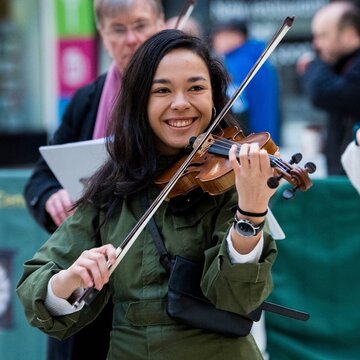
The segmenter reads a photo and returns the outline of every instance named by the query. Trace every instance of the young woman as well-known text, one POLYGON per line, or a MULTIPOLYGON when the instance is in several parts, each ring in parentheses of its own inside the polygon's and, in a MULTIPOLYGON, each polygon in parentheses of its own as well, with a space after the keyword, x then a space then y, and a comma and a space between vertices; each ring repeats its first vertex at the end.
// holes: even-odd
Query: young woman
MULTIPOLYGON (((251 336, 233 338, 179 324, 167 315, 165 308, 169 275, 159 261, 159 254, 149 231, 145 228, 110 277, 107 265, 115 263, 115 249, 129 233, 145 211, 141 203, 141 194, 146 193, 151 202, 161 190, 155 185, 155 178, 183 155, 191 137, 200 135, 207 129, 216 112, 220 112, 226 102, 226 75, 220 63, 210 57, 207 47, 199 39, 175 30, 164 30, 146 41, 135 54, 124 75, 122 89, 114 114, 112 136, 108 144, 109 160, 92 178, 73 215, 63 224, 25 266, 17 291, 30 324, 55 337, 64 338, 78 331, 94 319, 109 300, 114 303, 113 322, 108 359, 121 359, 261 359, 261 355, 251 336), (75 310, 71 305, 72 299, 82 292, 84 287, 94 287, 100 291, 92 303, 75 310)), ((242 145, 239 153, 233 145, 228 155, 235 175, 235 187, 221 195, 211 196, 196 189, 185 196, 161 204, 154 217, 169 253, 205 263, 200 286, 205 295, 217 308, 241 314, 247 314, 259 306, 271 292, 271 266, 276 256, 275 244, 271 237, 263 233, 262 228, 269 200, 275 191, 266 186, 272 171, 267 152, 254 143, 242 145), (234 210, 238 205, 235 220, 254 228, 254 235, 250 236, 234 223, 234 210)))

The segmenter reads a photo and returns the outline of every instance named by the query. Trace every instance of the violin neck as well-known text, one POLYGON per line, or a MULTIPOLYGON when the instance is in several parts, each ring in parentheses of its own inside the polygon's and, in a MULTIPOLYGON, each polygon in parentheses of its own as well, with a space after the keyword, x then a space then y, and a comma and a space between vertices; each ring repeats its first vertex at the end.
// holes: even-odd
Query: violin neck
MULTIPOLYGON (((240 151, 241 146, 240 144, 233 141, 227 140, 222 139, 222 141, 216 141, 209 147, 208 152, 212 154, 226 158, 228 158, 230 149, 233 144, 235 144, 240 151)), ((273 155, 269 154, 270 163, 272 167, 274 167, 278 166, 281 161, 281 160, 276 157, 273 155)), ((237 157, 239 160, 239 156, 237 153, 237 157)))
POLYGON ((208 150, 209 153, 227 158, 228 158, 231 145, 231 143, 229 147, 227 146, 220 145, 215 142, 216 143, 212 144, 208 150))

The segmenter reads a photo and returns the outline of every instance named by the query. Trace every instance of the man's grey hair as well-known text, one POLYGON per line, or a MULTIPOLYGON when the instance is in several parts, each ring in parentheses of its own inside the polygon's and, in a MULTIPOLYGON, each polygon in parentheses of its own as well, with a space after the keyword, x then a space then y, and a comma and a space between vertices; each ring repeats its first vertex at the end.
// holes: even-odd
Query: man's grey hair
MULTIPOLYGON (((107 17, 112 17, 118 13, 122 11, 126 10, 134 4, 137 0, 94 0, 94 9, 96 24, 98 28, 101 28, 103 19, 107 17)), ((164 12, 163 6, 161 0, 146 0, 154 10, 155 14, 159 17, 163 16, 164 12)))

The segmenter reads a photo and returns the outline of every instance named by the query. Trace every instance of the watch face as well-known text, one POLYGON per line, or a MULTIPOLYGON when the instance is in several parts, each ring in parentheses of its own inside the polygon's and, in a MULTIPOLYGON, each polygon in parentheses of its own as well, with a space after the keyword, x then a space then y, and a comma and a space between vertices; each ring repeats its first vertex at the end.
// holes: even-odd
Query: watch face
POLYGON ((241 235, 246 236, 252 236, 256 235, 256 229, 252 226, 251 222, 250 224, 247 220, 241 220, 236 223, 236 229, 241 235))

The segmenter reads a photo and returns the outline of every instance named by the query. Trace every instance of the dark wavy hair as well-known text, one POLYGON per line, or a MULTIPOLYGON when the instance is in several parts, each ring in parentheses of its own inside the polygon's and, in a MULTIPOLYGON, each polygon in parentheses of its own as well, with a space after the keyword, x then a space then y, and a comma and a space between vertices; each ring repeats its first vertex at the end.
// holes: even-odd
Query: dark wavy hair
MULTIPOLYGON (((107 149, 110 155, 108 161, 92 176, 82 197, 76 204, 76 206, 90 202, 109 216, 112 210, 121 199, 138 192, 153 182, 157 169, 158 155, 155 145, 155 136, 149 124, 147 109, 153 79, 159 63, 166 54, 175 49, 187 49, 195 53, 202 58, 208 68, 211 80, 212 92, 214 106, 218 114, 227 102, 226 91, 228 80, 228 76, 221 62, 211 56, 208 46, 201 39, 186 34, 178 30, 163 30, 150 38, 137 50, 124 73, 121 91, 115 105, 108 131, 107 149)), ((221 126, 235 126, 234 120, 229 114, 223 122, 221 126)))

